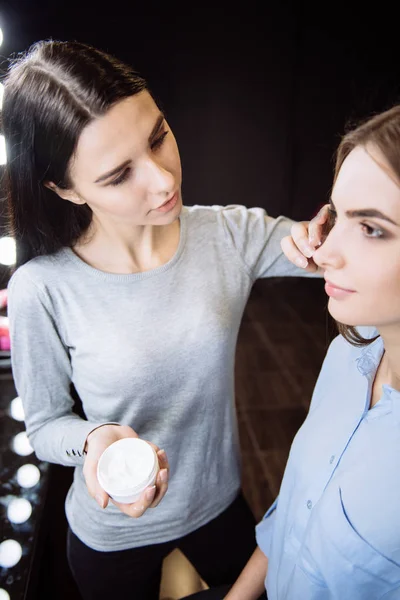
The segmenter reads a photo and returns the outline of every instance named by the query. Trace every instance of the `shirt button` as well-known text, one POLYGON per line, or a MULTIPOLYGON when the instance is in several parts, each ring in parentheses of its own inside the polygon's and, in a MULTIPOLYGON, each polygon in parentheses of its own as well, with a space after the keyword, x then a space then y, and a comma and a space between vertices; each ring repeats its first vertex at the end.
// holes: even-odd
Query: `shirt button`
POLYGON ((312 502, 313 501, 309 500, 307 502, 307 507, 310 511, 312 507, 312 502))
POLYGON ((332 455, 330 458, 330 464, 332 464, 335 458, 335 455, 332 455))

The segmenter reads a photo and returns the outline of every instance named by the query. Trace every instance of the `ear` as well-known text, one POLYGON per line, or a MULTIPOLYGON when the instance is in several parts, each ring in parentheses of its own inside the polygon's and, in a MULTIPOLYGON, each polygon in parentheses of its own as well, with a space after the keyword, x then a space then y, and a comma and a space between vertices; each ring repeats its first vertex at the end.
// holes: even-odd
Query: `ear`
POLYGON ((82 205, 86 203, 85 200, 80 197, 75 190, 62 188, 53 183, 48 181, 44 183, 45 187, 56 193, 59 197, 65 200, 78 204, 82 205))

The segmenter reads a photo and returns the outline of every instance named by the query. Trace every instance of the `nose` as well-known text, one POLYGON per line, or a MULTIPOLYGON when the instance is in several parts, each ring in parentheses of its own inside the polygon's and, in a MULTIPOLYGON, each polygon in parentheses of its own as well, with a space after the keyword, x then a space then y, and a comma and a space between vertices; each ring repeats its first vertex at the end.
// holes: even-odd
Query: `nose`
POLYGON ((333 268, 338 269, 344 265, 343 244, 340 243, 340 232, 334 227, 329 233, 321 246, 313 253, 313 259, 316 264, 323 269, 333 268))
POLYGON ((148 157, 146 161, 146 171, 148 183, 148 188, 151 194, 162 197, 168 197, 175 189, 176 183, 174 174, 164 165, 159 162, 153 157, 148 157))

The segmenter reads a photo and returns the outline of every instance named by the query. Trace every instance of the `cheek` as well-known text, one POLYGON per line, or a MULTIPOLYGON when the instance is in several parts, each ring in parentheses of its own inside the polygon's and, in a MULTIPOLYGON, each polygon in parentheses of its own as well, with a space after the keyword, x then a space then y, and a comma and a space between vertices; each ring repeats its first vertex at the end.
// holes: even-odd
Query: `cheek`
POLYGON ((389 310, 392 307, 396 306, 400 315, 400 263, 395 268, 389 269, 382 268, 381 273, 377 274, 380 291, 382 304, 387 306, 389 310))
POLYGON ((137 184, 133 181, 129 181, 119 186, 105 188, 100 192, 96 190, 96 192, 91 191, 92 202, 87 198, 87 204, 92 208, 94 212, 118 216, 123 216, 127 214, 131 214, 139 211, 142 204, 141 200, 142 196, 141 192, 137 184))
POLYGON ((341 303, 329 300, 329 309, 333 317, 340 321, 350 325, 372 325, 377 326, 389 323, 400 322, 400 264, 384 266, 383 261, 366 260, 363 264, 363 268, 357 270, 355 285, 357 293, 346 302, 341 303))
POLYGON ((180 172, 181 168, 181 164, 179 150, 175 138, 171 138, 168 142, 163 149, 163 153, 162 157, 163 159, 164 165, 168 167, 170 171, 176 173, 180 172))
POLYGON ((392 254, 388 256, 383 257, 379 256, 369 256, 364 255, 363 268, 364 277, 363 278, 363 287, 372 289, 383 296, 388 294, 395 295, 400 299, 400 259, 394 260, 392 254))

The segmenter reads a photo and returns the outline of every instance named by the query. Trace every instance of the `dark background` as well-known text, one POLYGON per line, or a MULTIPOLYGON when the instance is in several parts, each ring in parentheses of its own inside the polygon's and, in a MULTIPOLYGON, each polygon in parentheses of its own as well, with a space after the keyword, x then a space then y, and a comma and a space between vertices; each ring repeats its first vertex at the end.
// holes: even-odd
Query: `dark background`
MULTIPOLYGON (((5 37, 1 50, 3 73, 7 66, 7 58, 25 50, 35 41, 46 38, 65 40, 73 39, 92 44, 133 65, 148 81, 153 92, 160 101, 180 146, 184 179, 183 190, 185 204, 241 204, 264 207, 272 215, 285 214, 295 219, 309 219, 328 198, 332 179, 334 151, 346 126, 388 107, 400 100, 400 63, 397 18, 392 3, 359 4, 354 2, 340 3, 265 2, 259 6, 242 2, 236 10, 230 5, 189 3, 182 9, 169 2, 158 4, 114 1, 104 4, 86 1, 65 3, 43 0, 3 0, 0 4, 0 23, 5 37)), ((42 526, 40 565, 37 598, 74 598, 73 585, 68 576, 63 553, 65 530, 63 498, 72 474, 68 469, 52 468, 52 493, 48 498, 42 526)), ((9 273, 3 270, 0 274, 3 284, 9 273)), ((0 216, 0 226, 5 226, 4 216, 0 216)))
POLYGON ((0 4, 0 15, 5 37, 1 52, 4 57, 23 51, 40 38, 73 39, 95 45, 132 64, 148 81, 152 90, 160 100, 180 145, 184 177, 184 199, 186 204, 241 203, 251 206, 264 206, 273 216, 282 213, 297 219, 306 219, 327 199, 331 182, 333 153, 345 125, 389 106, 399 99, 400 67, 398 44, 398 24, 391 3, 374 3, 371 9, 353 2, 340 3, 265 2, 258 6, 243 2, 237 10, 231 5, 189 3, 181 10, 172 2, 156 3, 110 1, 104 4, 85 0, 67 3, 44 0, 3 0, 0 4))

